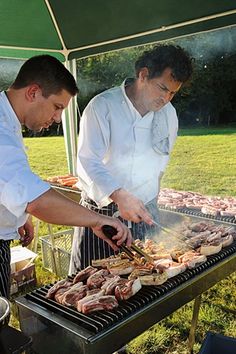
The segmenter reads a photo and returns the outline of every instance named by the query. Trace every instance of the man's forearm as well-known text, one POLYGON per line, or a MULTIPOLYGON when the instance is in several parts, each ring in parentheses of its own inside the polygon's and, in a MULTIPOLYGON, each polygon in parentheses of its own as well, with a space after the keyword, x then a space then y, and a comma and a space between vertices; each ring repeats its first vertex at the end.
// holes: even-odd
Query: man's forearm
POLYGON ((50 189, 38 198, 28 204, 26 211, 32 215, 46 222, 54 224, 68 225, 73 226, 82 226, 95 227, 99 219, 99 214, 91 211, 83 207, 76 202, 71 200, 60 193, 52 189, 50 189))

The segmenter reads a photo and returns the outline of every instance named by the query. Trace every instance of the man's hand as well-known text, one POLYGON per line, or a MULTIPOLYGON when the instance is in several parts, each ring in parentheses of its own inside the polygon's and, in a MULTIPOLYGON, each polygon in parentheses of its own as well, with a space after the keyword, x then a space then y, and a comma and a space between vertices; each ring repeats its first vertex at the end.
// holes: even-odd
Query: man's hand
POLYGON ((32 218, 30 217, 29 217, 25 224, 18 229, 22 246, 27 246, 30 244, 34 237, 34 226, 32 222, 32 218))
POLYGON ((124 243, 126 244, 129 248, 133 240, 132 237, 130 230, 126 227, 127 226, 118 220, 118 219, 106 216, 99 215, 99 218, 96 224, 96 226, 92 227, 93 232, 100 238, 106 241, 114 250, 114 251, 118 251, 120 245, 124 243), (117 230, 117 234, 111 238, 113 239, 111 240, 106 237, 102 231, 102 226, 104 226, 105 225, 109 225, 113 227, 117 230), (114 242, 111 241, 113 240, 114 242))
POLYGON ((145 207, 143 202, 139 199, 134 196, 130 193, 123 189, 119 189, 112 193, 110 197, 117 205, 119 209, 120 215, 123 219, 129 220, 137 223, 143 221, 150 225, 152 225, 152 217, 145 207))

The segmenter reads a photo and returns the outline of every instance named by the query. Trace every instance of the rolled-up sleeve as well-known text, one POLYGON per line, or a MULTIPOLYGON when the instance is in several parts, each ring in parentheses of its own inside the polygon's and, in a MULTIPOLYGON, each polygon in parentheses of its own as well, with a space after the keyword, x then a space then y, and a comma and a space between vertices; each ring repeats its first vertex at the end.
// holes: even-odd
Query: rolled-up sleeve
POLYGON ((37 198, 48 190, 50 189, 50 184, 41 180, 37 175, 32 172, 28 163, 27 157, 23 149, 18 146, 13 146, 9 144, 5 145, 1 145, 2 151, 0 154, 0 202, 7 210, 18 218, 23 215, 26 211, 27 204, 37 198))

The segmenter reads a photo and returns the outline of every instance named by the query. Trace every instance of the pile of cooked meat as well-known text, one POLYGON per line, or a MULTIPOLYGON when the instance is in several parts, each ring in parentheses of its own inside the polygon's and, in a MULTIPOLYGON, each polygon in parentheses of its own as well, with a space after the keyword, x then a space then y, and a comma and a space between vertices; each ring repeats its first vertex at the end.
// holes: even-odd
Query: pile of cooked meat
POLYGON ((92 265, 77 273, 73 280, 67 279, 59 281, 50 288, 46 296, 49 299, 53 299, 63 305, 73 307, 85 314, 100 310, 111 310, 117 307, 120 301, 125 301, 137 293, 143 285, 161 285, 168 279, 177 275, 183 272, 187 269, 191 269, 203 263, 207 260, 207 256, 217 253, 224 247, 228 246, 236 240, 236 231, 235 227, 204 221, 186 224, 181 225, 181 232, 185 242, 182 247, 173 248, 168 250, 163 246, 149 239, 145 241, 135 240, 135 244, 152 257, 153 262, 140 261, 140 257, 131 261, 126 254, 122 253, 105 259, 93 260, 92 265))
POLYGON ((47 178, 47 181, 52 183, 57 184, 60 186, 63 186, 70 187, 73 189, 77 189, 76 183, 78 182, 78 177, 74 176, 71 174, 65 174, 67 175, 62 175, 52 176, 47 178))
POLYGON ((199 193, 187 191, 177 191, 173 189, 164 188, 160 190, 158 202, 160 206, 164 206, 168 208, 174 209, 187 208, 200 211, 205 214, 216 216, 223 216, 236 217, 236 198, 232 197, 205 196, 199 193))

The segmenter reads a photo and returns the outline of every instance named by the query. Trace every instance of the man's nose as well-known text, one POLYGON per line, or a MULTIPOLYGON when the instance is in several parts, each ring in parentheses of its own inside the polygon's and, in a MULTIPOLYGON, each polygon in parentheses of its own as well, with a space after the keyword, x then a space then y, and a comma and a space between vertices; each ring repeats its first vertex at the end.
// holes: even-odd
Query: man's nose
POLYGON ((162 95, 162 99, 166 102, 164 103, 168 103, 173 98, 174 94, 172 92, 167 91, 162 95))
POLYGON ((62 111, 58 111, 57 113, 56 111, 53 118, 56 123, 60 123, 61 121, 61 119, 62 111))

